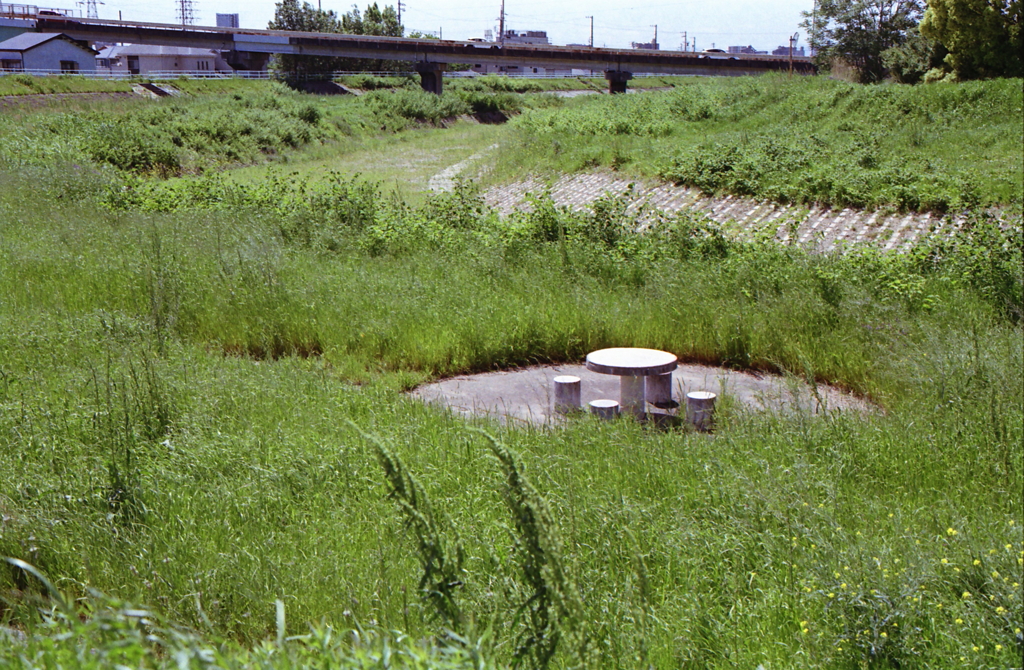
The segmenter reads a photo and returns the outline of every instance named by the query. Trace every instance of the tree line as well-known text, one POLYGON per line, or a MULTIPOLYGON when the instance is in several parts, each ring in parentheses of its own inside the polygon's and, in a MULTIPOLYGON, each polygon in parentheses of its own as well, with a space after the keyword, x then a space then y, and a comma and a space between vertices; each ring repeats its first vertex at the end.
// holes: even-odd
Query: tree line
POLYGON ((805 12, 801 27, 807 30, 819 66, 828 69, 840 63, 852 66, 860 81, 867 83, 880 81, 888 77, 904 83, 947 79, 960 80, 999 77, 1019 77, 1024 75, 1024 41, 1021 30, 1024 7, 1021 0, 817 0, 813 11, 805 12))
MULTIPOLYGON (((324 10, 297 0, 281 0, 275 6, 275 17, 268 25, 268 29, 273 30, 402 37, 405 31, 400 22, 394 6, 385 6, 382 10, 376 2, 367 6, 363 13, 354 4, 350 11, 340 16, 332 10, 324 10)), ((390 72, 407 71, 410 64, 389 60, 280 54, 274 57, 271 67, 286 79, 301 79, 321 76, 334 71, 377 71, 390 72)), ((414 32, 410 37, 429 37, 414 32)))
MULTIPOLYGON (((829 69, 839 62, 853 68, 859 80, 867 84, 890 77, 904 83, 950 79, 954 80, 1024 76, 1024 36, 1021 31, 1024 15, 1024 0, 816 0, 814 10, 805 13, 801 25, 808 33, 819 67, 829 69)), ((282 0, 276 4, 275 18, 267 26, 273 30, 280 30, 402 37, 406 34, 394 6, 379 7, 375 1, 362 12, 356 6, 340 17, 332 10, 324 10, 298 0, 282 0)), ((385 60, 292 55, 276 55, 273 67, 288 79, 300 79, 342 70, 399 72, 408 70, 410 64, 385 60)), ((408 37, 433 37, 416 32, 408 37)))

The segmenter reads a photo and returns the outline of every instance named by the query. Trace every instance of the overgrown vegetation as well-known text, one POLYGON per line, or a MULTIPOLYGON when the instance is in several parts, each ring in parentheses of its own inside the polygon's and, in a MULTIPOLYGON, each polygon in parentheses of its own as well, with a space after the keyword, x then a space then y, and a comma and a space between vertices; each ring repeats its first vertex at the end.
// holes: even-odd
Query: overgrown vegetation
POLYGON ((523 169, 573 171, 604 166, 667 179, 712 193, 730 193, 785 202, 936 212, 1021 202, 1022 178, 1021 81, 1006 80, 951 86, 913 87, 866 87, 820 78, 788 79, 780 75, 734 80, 698 80, 665 94, 577 99, 554 108, 532 111, 513 120, 518 147, 503 152, 497 175, 523 169))
MULTIPOLYGON (((956 236, 927 240, 905 255, 865 249, 822 257, 774 240, 774 230, 742 236, 693 213, 659 219, 640 231, 623 198, 606 198, 582 213, 560 209, 541 193, 530 211, 499 219, 469 183, 412 207, 371 181, 339 173, 308 181, 283 172, 261 184, 208 175, 162 180, 100 169, 83 157, 80 170, 64 169, 81 130, 67 123, 32 153, 12 125, 4 125, 0 170, 0 434, 0 554, 25 562, 0 563, 0 664, 187 667, 718 667, 884 668, 1013 666, 1023 651, 1024 509, 1018 492, 1024 487, 1024 254, 1019 213, 971 210, 956 236), (452 415, 406 398, 401 391, 434 376, 541 362, 573 361, 604 346, 652 346, 684 358, 837 384, 874 400, 878 413, 755 413, 725 408, 712 435, 579 418, 556 428, 527 430, 480 421, 493 439, 452 415)), ((724 122, 723 106, 684 90, 693 124, 724 122)), ((963 118, 982 118, 990 93, 950 86, 963 118)), ((837 91, 850 103, 862 90, 803 84, 810 105, 837 91)), ((312 99, 323 115, 373 113, 369 103, 346 101, 331 109, 312 99)), ((558 122, 542 112, 540 136, 550 142, 558 122)), ((38 134, 52 116, 42 113, 21 127, 38 134)), ((282 93, 284 111, 309 99, 282 93)))
POLYGON ((487 96, 471 91, 449 92, 442 96, 429 95, 418 88, 392 92, 375 92, 359 97, 340 96, 329 99, 294 93, 281 84, 262 82, 258 88, 243 80, 217 83, 189 80, 178 84, 182 89, 198 95, 156 101, 129 99, 107 107, 76 111, 52 110, 48 113, 13 115, 0 119, 0 131, 6 139, 0 149, 0 160, 10 164, 52 165, 55 160, 80 169, 84 162, 115 168, 122 173, 167 176, 262 162, 300 147, 365 138, 381 132, 397 132, 418 124, 439 124, 456 116, 495 111, 517 112, 524 103, 514 94, 487 96))

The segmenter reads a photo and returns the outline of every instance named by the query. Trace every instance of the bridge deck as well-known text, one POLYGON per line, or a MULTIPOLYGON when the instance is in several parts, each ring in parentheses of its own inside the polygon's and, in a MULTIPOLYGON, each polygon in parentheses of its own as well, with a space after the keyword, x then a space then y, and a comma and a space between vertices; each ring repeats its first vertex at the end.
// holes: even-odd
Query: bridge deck
MULTIPOLYGON (((82 40, 180 46, 243 52, 367 58, 440 63, 497 64, 531 67, 591 69, 671 74, 738 75, 790 70, 790 59, 785 57, 601 48, 483 43, 464 40, 437 40, 374 36, 263 30, 69 18, 38 17, 30 24, 38 32, 61 32, 82 40)), ((791 64, 795 72, 806 74, 815 72, 813 64, 806 57, 794 57, 791 64)))

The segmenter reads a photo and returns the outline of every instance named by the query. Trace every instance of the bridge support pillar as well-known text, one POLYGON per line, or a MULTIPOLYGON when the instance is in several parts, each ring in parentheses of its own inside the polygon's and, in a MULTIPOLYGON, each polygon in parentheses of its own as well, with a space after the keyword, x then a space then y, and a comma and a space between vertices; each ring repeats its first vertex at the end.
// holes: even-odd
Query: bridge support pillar
POLYGON ((425 91, 439 95, 442 95, 443 83, 443 74, 446 69, 446 63, 416 62, 414 65, 416 72, 420 73, 421 82, 421 86, 425 91))
POLYGON ((232 50, 224 54, 226 62, 235 70, 264 70, 272 54, 266 53, 232 50))
POLYGON ((632 72, 614 70, 606 70, 605 77, 609 84, 609 93, 612 94, 626 93, 627 87, 627 82, 633 78, 632 72))

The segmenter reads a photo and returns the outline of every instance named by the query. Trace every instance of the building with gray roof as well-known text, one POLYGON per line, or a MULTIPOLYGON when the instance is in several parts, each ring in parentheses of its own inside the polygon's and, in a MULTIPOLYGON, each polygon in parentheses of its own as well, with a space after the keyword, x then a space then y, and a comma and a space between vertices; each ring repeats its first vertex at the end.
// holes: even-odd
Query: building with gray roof
POLYGON ((36 33, 26 32, 8 39, 0 43, 0 69, 8 71, 40 70, 45 71, 57 71, 71 74, 82 72, 92 73, 96 71, 95 58, 97 52, 86 43, 73 39, 61 33, 36 33))

